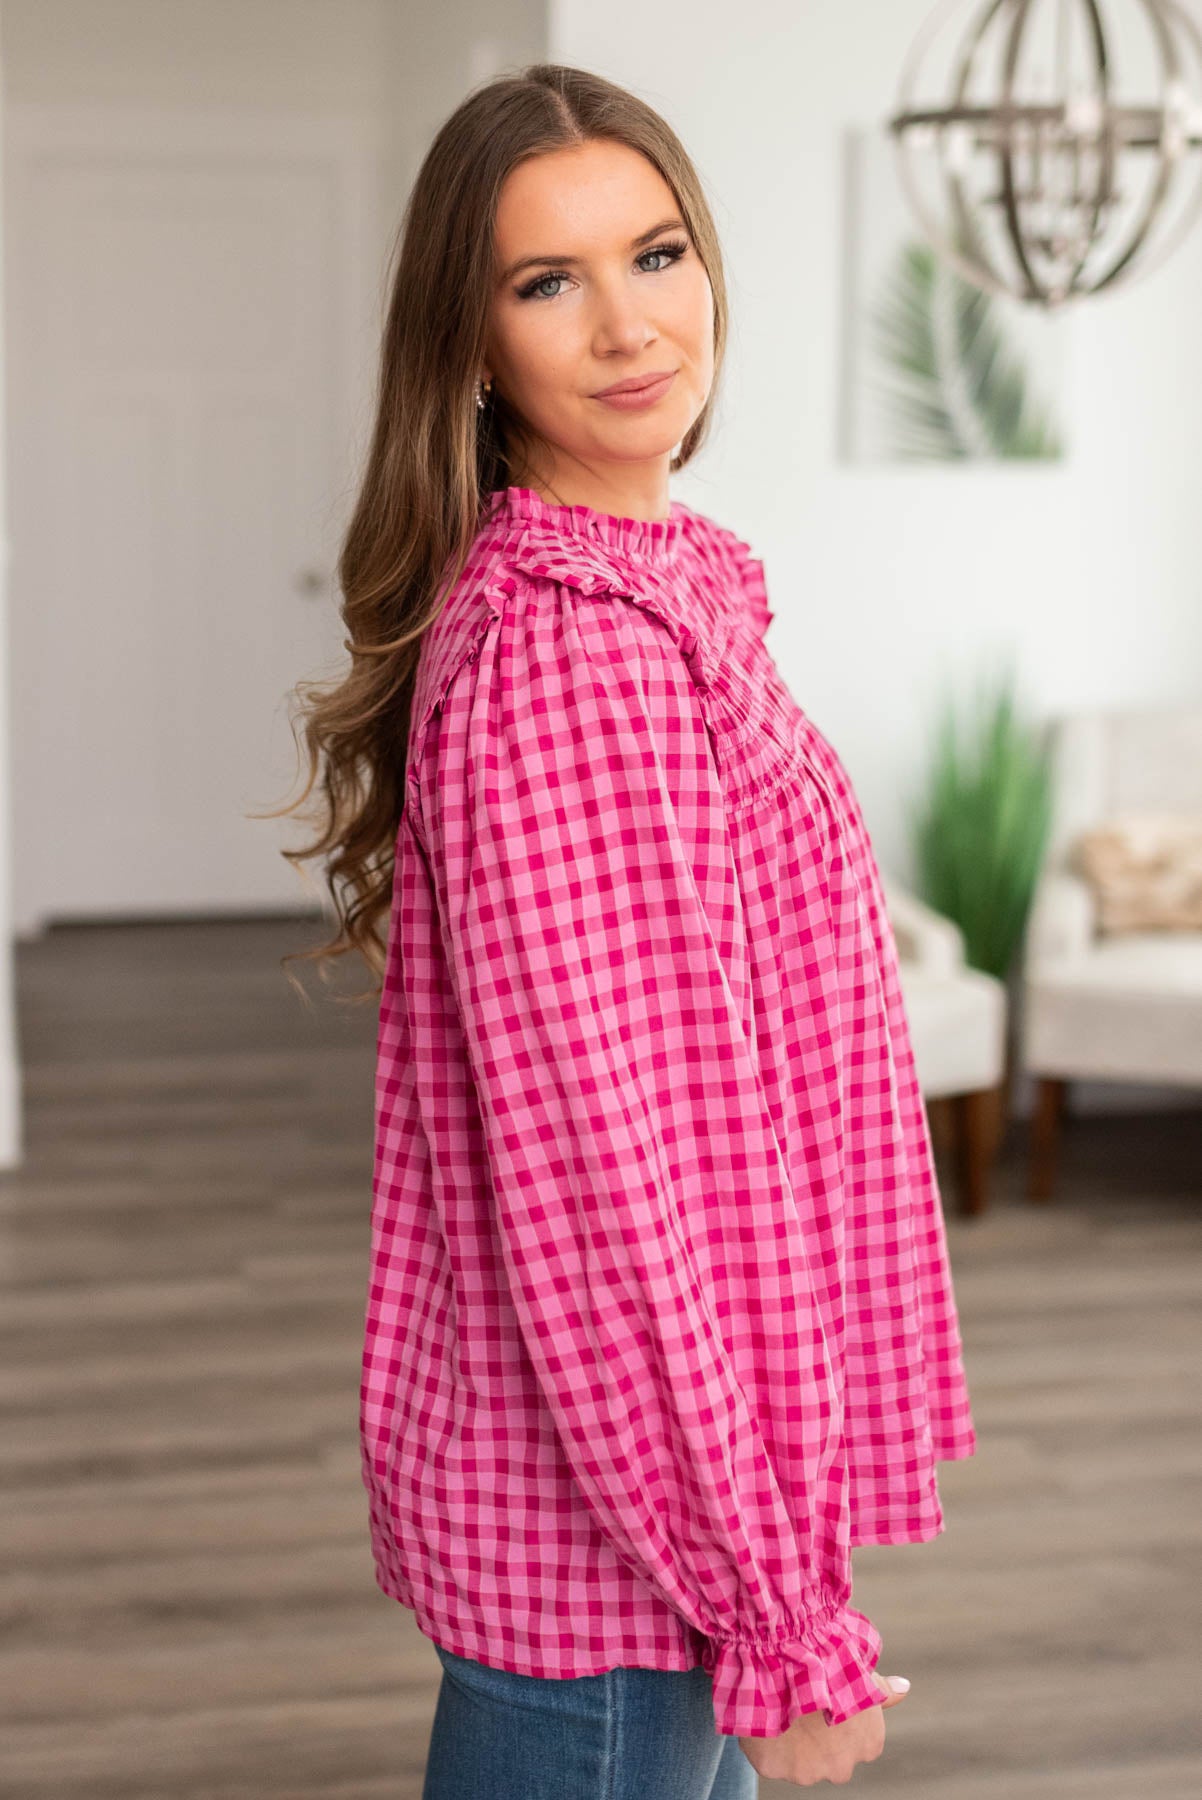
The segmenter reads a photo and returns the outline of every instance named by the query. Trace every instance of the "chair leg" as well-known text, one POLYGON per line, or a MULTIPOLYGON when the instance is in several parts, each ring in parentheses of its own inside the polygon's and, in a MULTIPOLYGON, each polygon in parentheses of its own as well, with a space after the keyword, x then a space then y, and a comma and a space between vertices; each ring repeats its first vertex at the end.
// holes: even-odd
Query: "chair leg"
POLYGON ((1051 1198, 1059 1157, 1061 1125, 1065 1109, 1067 1082, 1064 1078, 1044 1077, 1037 1081, 1031 1131, 1031 1154, 1028 1189, 1028 1199, 1045 1203, 1051 1198))
POLYGON ((956 1114, 953 1099, 949 1096, 928 1097, 924 1101, 933 1149, 942 1155, 949 1154, 954 1150, 957 1140, 956 1114))
POLYGON ((960 1199, 960 1212, 967 1215, 979 1215, 986 1210, 988 1203, 988 1177, 998 1134, 998 1096, 993 1088, 955 1095, 960 1199))

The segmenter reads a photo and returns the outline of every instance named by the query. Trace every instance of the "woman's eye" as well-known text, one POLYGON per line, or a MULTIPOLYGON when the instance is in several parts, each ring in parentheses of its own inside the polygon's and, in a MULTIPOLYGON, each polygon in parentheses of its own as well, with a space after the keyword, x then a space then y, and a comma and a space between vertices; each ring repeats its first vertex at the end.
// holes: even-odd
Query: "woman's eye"
MULTIPOLYGON (((521 299, 555 299, 558 293, 548 293, 544 291, 548 283, 566 282, 571 278, 565 271, 552 271, 535 278, 518 292, 521 299)), ((669 267, 684 254, 688 246, 683 240, 661 244, 645 251, 636 260, 641 264, 649 258, 667 257, 666 264, 643 271, 651 274, 660 273, 664 267, 669 267)))
POLYGON ((639 260, 641 261, 646 257, 668 257, 668 263, 664 266, 671 266, 685 251, 687 246, 682 240, 671 243, 665 243, 655 247, 643 253, 639 260))
POLYGON ((537 278, 525 287, 519 290, 519 294, 522 299, 532 298, 536 296, 543 298, 552 298, 556 296, 538 293, 546 283, 567 280, 568 276, 563 273, 549 273, 537 278))

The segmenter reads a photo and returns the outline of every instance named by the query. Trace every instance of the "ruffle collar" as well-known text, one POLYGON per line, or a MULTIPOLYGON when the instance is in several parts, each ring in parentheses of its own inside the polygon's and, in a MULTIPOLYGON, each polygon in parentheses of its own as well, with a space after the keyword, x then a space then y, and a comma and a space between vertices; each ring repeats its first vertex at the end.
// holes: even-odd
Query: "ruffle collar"
POLYGON ((511 485, 491 492, 489 512, 499 523, 508 522, 532 538, 578 540, 587 547, 604 549, 635 563, 645 563, 665 569, 675 565, 684 541, 684 506, 677 500, 670 501, 669 516, 663 520, 643 520, 605 513, 583 504, 556 504, 546 500, 531 488, 511 485))
POLYGON ((688 575, 687 554, 689 509, 675 500, 668 521, 641 521, 604 514, 586 506, 551 506, 531 490, 512 487, 496 491, 502 498, 502 520, 510 526, 502 557, 506 567, 533 577, 552 580, 591 597, 611 596, 628 599, 659 619, 690 665, 695 683, 703 690, 711 685, 721 665, 732 627, 730 618, 713 592, 688 575))

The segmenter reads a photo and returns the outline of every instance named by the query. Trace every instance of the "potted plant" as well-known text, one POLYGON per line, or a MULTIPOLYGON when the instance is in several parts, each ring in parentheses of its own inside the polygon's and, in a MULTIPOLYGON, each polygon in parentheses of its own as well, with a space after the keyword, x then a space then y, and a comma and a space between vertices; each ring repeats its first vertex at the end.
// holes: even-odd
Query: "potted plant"
POLYGON ((991 681, 984 679, 962 727, 954 695, 948 694, 937 715, 926 787, 910 811, 916 854, 916 884, 923 899, 962 930, 967 963, 1006 982, 1008 991, 1006 1056, 996 1129, 999 1138, 1009 1114, 1016 1064, 1015 1020, 1021 975, 1020 951, 1036 882, 1045 854, 1052 808, 1052 779, 1046 733, 1022 717, 1012 664, 991 681))

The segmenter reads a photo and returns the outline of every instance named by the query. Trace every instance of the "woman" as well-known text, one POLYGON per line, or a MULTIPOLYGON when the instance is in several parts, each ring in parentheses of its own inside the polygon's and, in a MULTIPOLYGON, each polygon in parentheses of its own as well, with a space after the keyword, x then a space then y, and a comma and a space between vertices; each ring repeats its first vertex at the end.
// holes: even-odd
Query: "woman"
POLYGON ((733 1799, 766 1778, 841 1783, 884 1748, 883 1710, 901 1697, 876 1673, 880 1633, 850 1602, 852 1546, 929 1540, 943 1528, 934 1465, 975 1448, 936 1182, 876 866, 847 772, 783 683, 762 636, 771 618, 761 564, 735 534, 668 495, 669 476, 697 454, 712 411, 728 323, 719 246, 695 169, 666 123, 636 97, 585 71, 541 64, 476 89, 437 133, 409 201, 384 337, 379 412, 368 468, 341 565, 353 671, 309 707, 310 776, 324 758, 325 834, 343 934, 317 955, 359 948, 381 976, 374 1199, 362 1390, 363 1471, 379 1587, 415 1613, 443 1663, 424 1800, 733 1799))

